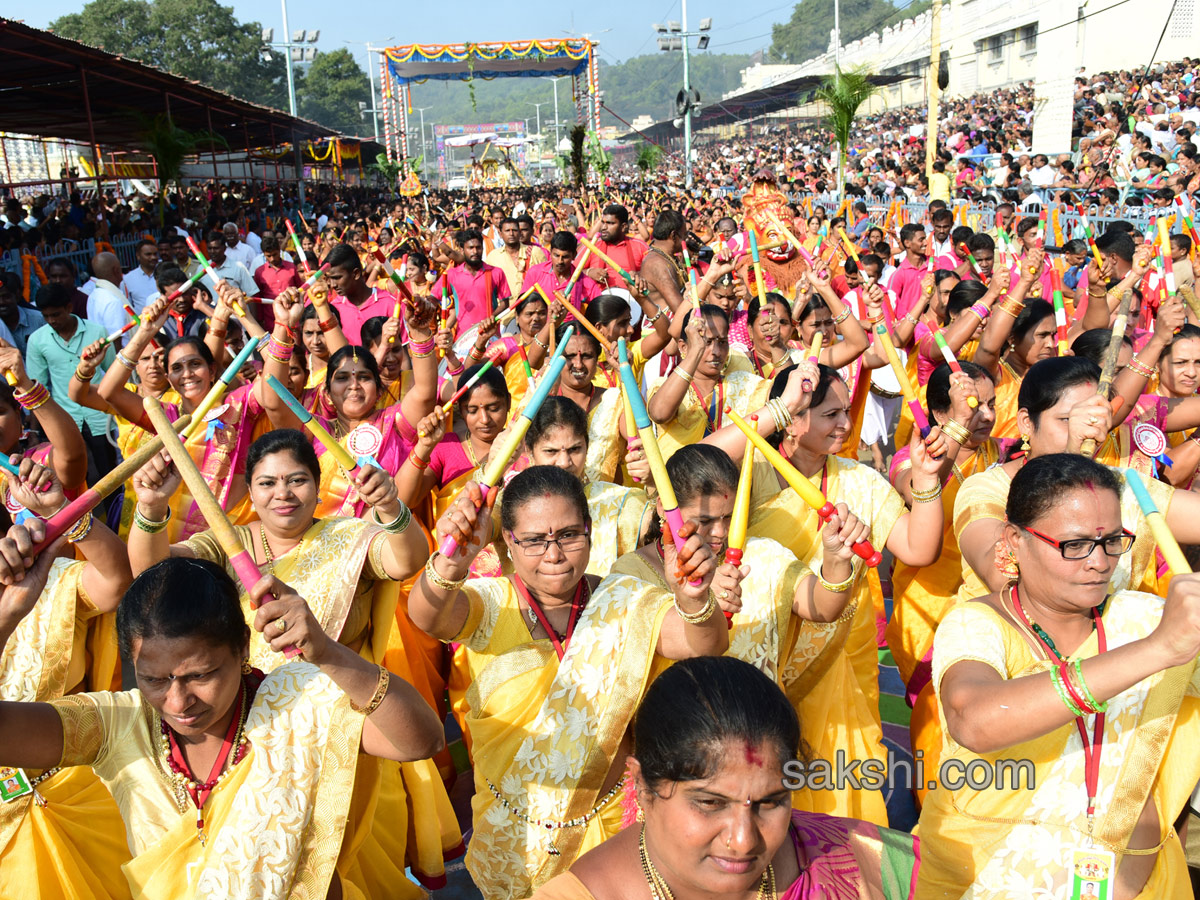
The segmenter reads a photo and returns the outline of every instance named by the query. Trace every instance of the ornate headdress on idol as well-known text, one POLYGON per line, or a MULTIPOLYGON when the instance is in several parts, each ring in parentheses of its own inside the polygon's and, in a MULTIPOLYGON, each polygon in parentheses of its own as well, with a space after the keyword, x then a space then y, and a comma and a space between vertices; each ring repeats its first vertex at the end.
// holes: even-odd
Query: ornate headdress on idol
POLYGON ((788 243, 784 235, 778 231, 771 221, 771 216, 787 223, 791 213, 786 207, 787 198, 779 189, 774 175, 769 169, 763 168, 756 173, 751 186, 742 199, 748 228, 754 228, 758 245, 763 247, 782 242, 780 247, 764 251, 765 258, 777 263, 786 263, 797 255, 797 250, 788 243))

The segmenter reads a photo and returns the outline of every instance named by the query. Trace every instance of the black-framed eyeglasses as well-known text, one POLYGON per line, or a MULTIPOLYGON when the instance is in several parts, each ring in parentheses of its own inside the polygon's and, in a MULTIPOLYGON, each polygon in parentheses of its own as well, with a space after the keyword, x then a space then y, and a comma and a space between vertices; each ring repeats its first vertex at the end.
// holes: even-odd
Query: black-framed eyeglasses
POLYGON ((1059 541, 1031 528, 1022 526, 1023 529, 1045 543, 1057 548, 1064 559, 1074 561, 1086 559, 1091 556, 1097 546, 1102 547, 1105 554, 1111 557, 1119 557, 1130 550, 1136 535, 1124 528, 1120 534, 1091 539, 1074 539, 1059 541))
POLYGON ((590 536, 590 528, 586 527, 581 531, 567 531, 562 533, 557 537, 524 539, 519 541, 510 530, 509 536, 513 544, 521 549, 525 557, 539 558, 545 555, 550 544, 555 544, 564 553, 580 550, 587 546, 590 536))

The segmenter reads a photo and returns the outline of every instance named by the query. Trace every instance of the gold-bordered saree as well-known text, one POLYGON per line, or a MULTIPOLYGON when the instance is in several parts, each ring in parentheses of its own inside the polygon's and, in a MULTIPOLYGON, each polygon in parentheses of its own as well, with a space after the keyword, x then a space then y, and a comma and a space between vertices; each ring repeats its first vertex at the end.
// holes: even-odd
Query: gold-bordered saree
POLYGON ((466 697, 475 758, 474 832, 467 853, 467 866, 483 895, 493 900, 527 897, 533 889, 568 868, 584 852, 615 833, 621 821, 620 788, 601 803, 600 792, 614 765, 624 765, 615 758, 649 680, 662 621, 671 607, 671 599, 638 579, 611 575, 591 594, 560 662, 549 640, 532 640, 512 583, 506 578, 474 579, 463 587, 471 609, 462 631, 452 639, 466 646, 473 679, 466 697), (552 829, 532 824, 529 819, 568 823, 583 817, 588 820, 552 829), (493 787, 504 797, 511 810, 495 798, 493 787))

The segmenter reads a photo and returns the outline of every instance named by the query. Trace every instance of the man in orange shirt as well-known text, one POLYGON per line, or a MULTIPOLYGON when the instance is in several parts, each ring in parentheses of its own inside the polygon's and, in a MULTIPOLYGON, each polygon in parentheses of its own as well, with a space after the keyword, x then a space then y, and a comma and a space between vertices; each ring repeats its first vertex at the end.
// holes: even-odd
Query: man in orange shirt
MULTIPOLYGON (((628 236, 629 214, 625 207, 619 204, 610 204, 603 209, 599 236, 595 243, 600 250, 631 274, 638 273, 649 248, 645 242, 628 236)), ((592 257, 584 273, 604 286, 625 287, 625 282, 621 275, 602 260, 592 257)))

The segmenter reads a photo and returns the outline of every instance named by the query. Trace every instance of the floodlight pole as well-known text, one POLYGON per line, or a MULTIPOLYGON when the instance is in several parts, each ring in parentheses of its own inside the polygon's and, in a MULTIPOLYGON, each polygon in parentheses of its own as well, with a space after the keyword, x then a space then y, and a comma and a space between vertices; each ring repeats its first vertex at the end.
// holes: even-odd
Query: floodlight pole
POLYGON ((683 57, 683 74, 684 90, 687 106, 684 113, 685 184, 685 188, 690 192, 693 186, 693 176, 691 160, 692 146, 691 100, 689 57, 690 36, 688 32, 687 9, 687 0, 681 0, 681 5, 683 57))

